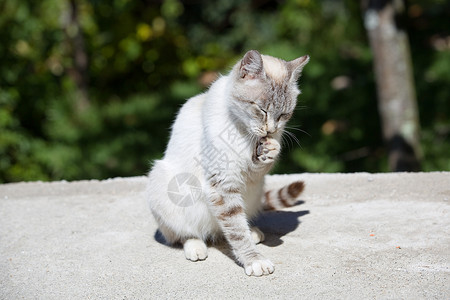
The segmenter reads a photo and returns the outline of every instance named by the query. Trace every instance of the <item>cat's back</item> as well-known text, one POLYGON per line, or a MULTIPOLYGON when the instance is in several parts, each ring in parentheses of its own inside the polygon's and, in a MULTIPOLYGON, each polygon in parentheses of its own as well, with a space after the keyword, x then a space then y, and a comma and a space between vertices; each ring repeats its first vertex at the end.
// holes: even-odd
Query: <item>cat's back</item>
POLYGON ((187 100, 180 109, 174 122, 169 142, 165 154, 165 158, 178 157, 180 156, 180 151, 194 151, 195 145, 200 143, 202 130, 202 108, 206 99, 206 94, 200 94, 187 100))
POLYGON ((172 131, 168 146, 165 153, 165 158, 169 158, 172 160, 179 160, 180 155, 186 160, 189 154, 194 155, 196 158, 200 152, 204 135, 209 131, 217 127, 217 123, 224 123, 223 104, 222 95, 227 83, 227 78, 223 76, 213 83, 210 88, 206 92, 193 97, 187 100, 180 109, 172 128, 172 131))
POLYGON ((183 105, 180 109, 174 124, 174 129, 178 126, 182 128, 187 128, 188 130, 190 126, 199 126, 196 124, 202 122, 195 122, 200 120, 202 115, 202 110, 204 103, 206 99, 206 95, 207 94, 203 93, 188 99, 183 105))

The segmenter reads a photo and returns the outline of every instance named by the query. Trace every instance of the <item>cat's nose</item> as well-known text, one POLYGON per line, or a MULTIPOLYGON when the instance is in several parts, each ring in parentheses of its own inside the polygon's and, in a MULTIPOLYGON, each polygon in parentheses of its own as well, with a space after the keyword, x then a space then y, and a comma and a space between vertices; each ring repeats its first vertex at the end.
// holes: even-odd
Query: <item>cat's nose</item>
POLYGON ((275 129, 268 129, 266 131, 265 129, 266 136, 265 134, 266 138, 268 136, 270 137, 277 132, 276 131, 275 129))
POLYGON ((266 122, 266 128, 265 128, 267 135, 272 134, 276 132, 276 128, 275 123, 273 120, 268 120, 267 124, 266 122))

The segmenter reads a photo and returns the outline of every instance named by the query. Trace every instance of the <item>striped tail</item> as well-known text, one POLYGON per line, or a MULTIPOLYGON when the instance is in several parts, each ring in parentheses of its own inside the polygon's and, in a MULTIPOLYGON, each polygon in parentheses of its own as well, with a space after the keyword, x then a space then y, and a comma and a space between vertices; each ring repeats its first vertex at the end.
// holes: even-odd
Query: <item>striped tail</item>
POLYGON ((265 193, 264 201, 263 206, 264 210, 273 210, 293 206, 297 202, 297 198, 304 189, 304 181, 296 181, 277 190, 270 190, 265 193))

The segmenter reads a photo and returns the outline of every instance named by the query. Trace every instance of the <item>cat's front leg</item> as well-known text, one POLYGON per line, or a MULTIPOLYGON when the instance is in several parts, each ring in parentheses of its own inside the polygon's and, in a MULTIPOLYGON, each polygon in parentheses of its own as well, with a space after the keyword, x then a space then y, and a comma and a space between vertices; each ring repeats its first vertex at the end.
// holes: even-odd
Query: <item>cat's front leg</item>
POLYGON ((250 229, 248 223, 244 209, 243 200, 239 188, 229 186, 227 187, 220 187, 210 200, 212 204, 212 209, 216 217, 225 237, 229 243, 237 260, 243 265, 246 274, 250 276, 257 276, 268 275, 274 272, 274 266, 272 262, 259 253, 256 249, 252 234, 250 229))
POLYGON ((267 164, 273 163, 279 154, 280 152, 281 147, 279 143, 276 139, 268 137, 264 137, 259 140, 256 150, 256 159, 260 162, 267 164))

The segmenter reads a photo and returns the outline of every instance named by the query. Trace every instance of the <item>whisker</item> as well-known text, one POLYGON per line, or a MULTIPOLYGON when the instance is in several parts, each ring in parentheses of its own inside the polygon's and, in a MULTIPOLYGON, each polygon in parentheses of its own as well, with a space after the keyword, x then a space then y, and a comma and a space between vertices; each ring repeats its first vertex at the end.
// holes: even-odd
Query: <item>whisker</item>
POLYGON ((286 131, 285 129, 284 131, 282 137, 283 140, 288 142, 290 148, 292 148, 292 142, 290 138, 286 133, 285 135, 286 131))
POLYGON ((283 146, 285 144, 287 145, 289 150, 293 148, 293 144, 291 140, 288 138, 289 137, 283 134, 281 137, 282 138, 282 142, 283 146))
POLYGON ((299 142, 298 140, 291 132, 287 132, 287 136, 289 139, 292 145, 292 148, 294 148, 294 144, 297 143, 299 146, 299 142))
POLYGON ((296 130, 300 132, 304 133, 310 137, 312 136, 309 134, 309 133, 302 129, 290 126, 285 126, 285 128, 293 130, 296 130))
POLYGON ((308 107, 306 106, 296 106, 295 110, 298 111, 308 109, 308 107))
POLYGON ((293 133, 288 131, 289 130, 285 130, 285 131, 290 138, 294 140, 301 149, 303 149, 303 148, 300 143, 298 139, 293 133))

